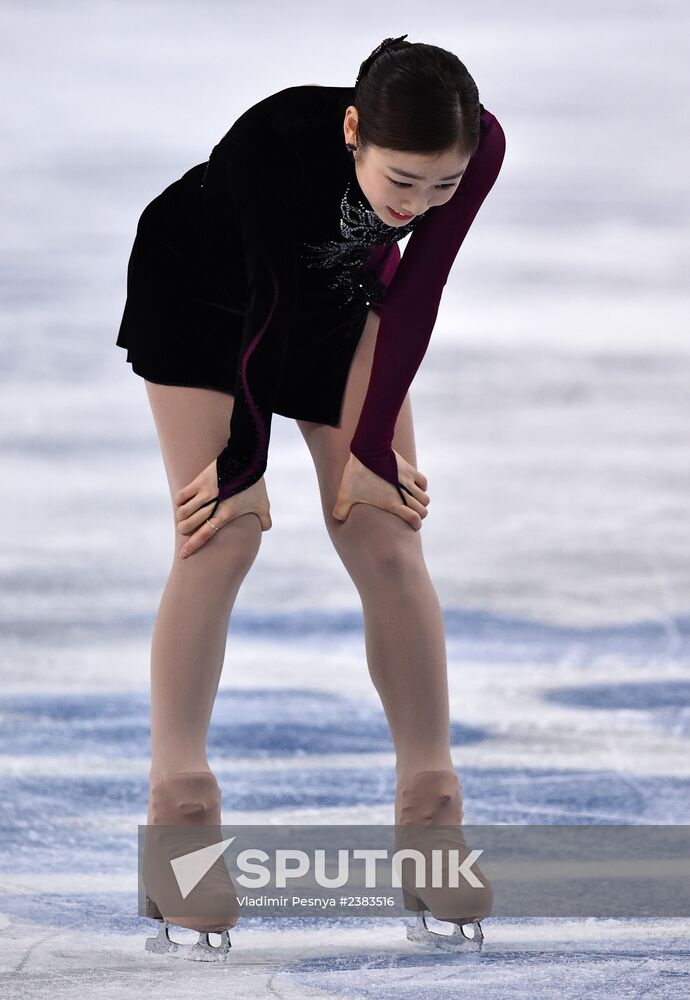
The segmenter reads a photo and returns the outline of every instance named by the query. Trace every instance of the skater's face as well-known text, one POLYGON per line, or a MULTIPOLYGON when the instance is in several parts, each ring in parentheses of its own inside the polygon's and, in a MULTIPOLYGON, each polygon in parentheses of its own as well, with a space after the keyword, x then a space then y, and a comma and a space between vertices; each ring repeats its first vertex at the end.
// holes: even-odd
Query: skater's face
POLYGON ((469 162, 469 157, 461 154, 455 147, 436 154, 407 153, 371 145, 362 151, 357 140, 357 109, 351 105, 346 112, 344 123, 345 142, 358 146, 354 160, 357 179, 361 189, 376 215, 389 226, 401 227, 430 208, 446 203, 453 195, 469 162))

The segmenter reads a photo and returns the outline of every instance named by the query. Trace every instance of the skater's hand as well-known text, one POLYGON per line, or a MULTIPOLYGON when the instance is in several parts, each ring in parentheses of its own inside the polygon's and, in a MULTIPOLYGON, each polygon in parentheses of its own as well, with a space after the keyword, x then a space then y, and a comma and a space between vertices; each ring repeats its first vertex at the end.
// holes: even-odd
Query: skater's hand
POLYGON ((212 517, 213 524, 207 523, 215 504, 206 502, 218 496, 218 486, 216 460, 214 459, 196 478, 175 495, 177 532, 192 536, 180 550, 179 555, 183 558, 195 552, 218 533, 222 526, 246 513, 254 513, 260 520, 263 532, 273 527, 270 515, 270 504, 263 476, 250 487, 221 501, 212 517))
POLYGON ((351 453, 342 475, 340 487, 332 513, 333 517, 340 521, 345 521, 352 506, 357 503, 366 503, 395 514, 405 521, 415 530, 420 530, 423 518, 427 516, 430 499, 426 492, 427 478, 418 470, 394 450, 398 471, 398 479, 405 497, 404 504, 396 487, 370 470, 351 453))

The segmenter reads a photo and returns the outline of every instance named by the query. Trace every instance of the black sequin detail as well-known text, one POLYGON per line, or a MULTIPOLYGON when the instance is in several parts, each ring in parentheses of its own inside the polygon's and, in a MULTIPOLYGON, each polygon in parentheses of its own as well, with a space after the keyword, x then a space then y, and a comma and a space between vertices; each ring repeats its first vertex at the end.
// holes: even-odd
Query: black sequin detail
MULTIPOLYGON (((224 500, 228 496, 248 488, 258 481, 265 472, 266 464, 264 460, 252 469, 252 461, 250 457, 239 456, 233 455, 229 443, 217 457, 216 462, 217 479, 219 490, 223 491, 223 487, 230 482, 234 483, 235 487, 231 493, 225 492, 224 500)), ((259 443, 257 438, 255 444, 258 450, 259 443)))

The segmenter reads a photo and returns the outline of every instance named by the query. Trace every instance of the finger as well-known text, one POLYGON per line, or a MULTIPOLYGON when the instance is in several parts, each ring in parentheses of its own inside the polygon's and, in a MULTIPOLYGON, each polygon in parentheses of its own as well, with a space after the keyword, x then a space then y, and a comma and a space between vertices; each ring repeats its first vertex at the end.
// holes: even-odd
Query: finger
POLYGON ((409 497, 407 501, 407 508, 417 513, 422 519, 428 516, 429 511, 425 505, 421 503, 413 497, 409 497))
POLYGON ((217 495, 199 504, 199 495, 195 494, 193 498, 176 511, 176 518, 178 526, 183 533, 188 533, 193 530, 206 520, 214 517, 221 502, 217 495), (200 517, 195 517, 196 514, 200 514, 200 517))
POLYGON ((402 519, 406 521, 414 530, 419 531, 422 525, 422 515, 417 514, 410 508, 403 508, 397 507, 394 512, 396 514, 402 519))
POLYGON ((342 522, 346 520, 352 505, 350 502, 339 501, 333 506, 331 513, 334 518, 335 519, 342 522))
POLYGON ((395 486, 401 501, 405 507, 410 508, 416 511, 424 518, 427 514, 426 505, 422 504, 414 495, 410 489, 399 480, 395 486))
POLYGON ((410 487, 409 487, 401 482, 399 484, 403 490, 425 506, 429 505, 430 499, 428 494, 421 489, 417 484, 413 482, 410 487))
POLYGON ((184 503, 178 506, 176 514, 178 520, 183 520, 195 513, 200 507, 200 495, 195 491, 190 498, 184 503))
POLYGON ((178 491, 174 498, 175 504, 179 506, 184 503, 196 494, 197 490, 195 486, 196 480, 194 480, 178 491))
POLYGON ((185 558, 194 553, 200 548, 213 536, 218 532, 210 524, 203 524, 195 533, 182 547, 178 554, 181 558, 185 558))
POLYGON ((212 516, 208 507, 204 510, 195 510, 187 517, 178 521, 176 530, 183 534, 192 534, 197 530, 212 517, 215 525, 220 526, 218 516, 214 517, 212 516))
MULTIPOLYGON (((428 515, 428 511, 424 505, 414 497, 409 489, 400 482, 398 482, 396 488, 405 510, 409 510, 417 513, 420 518, 424 518, 428 515)), ((395 512, 400 513, 397 507, 395 512)), ((413 527, 416 523, 416 520, 413 522, 413 527)), ((406 516, 405 520, 410 520, 406 516)))
POLYGON ((413 466, 410 467, 412 471, 412 481, 424 491, 427 487, 427 479, 423 472, 421 472, 413 466))

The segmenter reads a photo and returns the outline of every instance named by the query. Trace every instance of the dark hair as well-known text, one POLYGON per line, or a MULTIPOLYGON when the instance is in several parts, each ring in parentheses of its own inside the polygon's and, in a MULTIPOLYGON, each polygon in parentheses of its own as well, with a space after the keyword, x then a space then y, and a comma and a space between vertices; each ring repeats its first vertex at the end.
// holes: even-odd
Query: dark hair
POLYGON ((404 35, 394 39, 386 39, 361 64, 356 84, 353 102, 358 112, 358 146, 374 145, 399 151, 432 154, 458 147, 462 155, 472 157, 479 146, 482 109, 477 87, 465 65, 451 52, 431 44, 407 42, 404 35))

